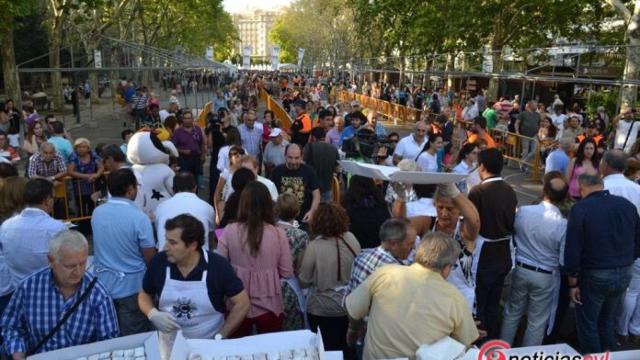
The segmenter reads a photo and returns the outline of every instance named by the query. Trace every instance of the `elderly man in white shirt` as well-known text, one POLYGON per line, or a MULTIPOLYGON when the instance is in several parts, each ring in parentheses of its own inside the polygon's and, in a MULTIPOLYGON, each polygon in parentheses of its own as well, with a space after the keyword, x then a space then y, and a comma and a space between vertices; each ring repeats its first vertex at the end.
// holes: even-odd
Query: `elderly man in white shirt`
POLYGON ((406 159, 416 161, 418 156, 424 147, 428 142, 427 134, 428 130, 428 125, 423 121, 418 121, 415 125, 414 132, 411 134, 401 139, 396 146, 393 156, 393 162, 396 166, 401 160, 406 159))
POLYGON ((544 200, 536 205, 523 206, 517 211, 514 226, 516 247, 516 266, 512 273, 512 282, 510 296, 505 307, 500 337, 512 345, 521 319, 525 314, 527 317, 527 326, 524 336, 522 346, 536 346, 542 344, 549 319, 555 312, 560 282, 559 270, 567 226, 567 220, 556 205, 566 199, 568 191, 568 184, 560 172, 554 171, 545 175, 543 188, 544 200))
MULTIPOLYGON (((622 174, 625 169, 626 163, 628 156, 621 150, 609 150, 604 154, 600 164, 600 171, 603 175, 604 189, 609 191, 613 195, 623 197, 633 203, 640 214, 640 185, 628 179, 622 174)), ((636 338, 640 337, 640 259, 636 259, 631 269, 632 278, 625 294, 623 303, 622 310, 618 315, 616 327, 616 333, 623 337, 630 336, 636 338)))
POLYGON ((203 224, 205 239, 203 249, 208 250, 211 248, 209 243, 211 238, 210 234, 214 231, 214 210, 212 206, 198 197, 196 193, 197 187, 197 183, 193 174, 189 172, 180 172, 175 175, 173 179, 173 190, 175 195, 157 206, 155 220, 157 240, 157 248, 162 252, 166 240, 165 235, 165 224, 168 220, 185 213, 193 216, 203 224))

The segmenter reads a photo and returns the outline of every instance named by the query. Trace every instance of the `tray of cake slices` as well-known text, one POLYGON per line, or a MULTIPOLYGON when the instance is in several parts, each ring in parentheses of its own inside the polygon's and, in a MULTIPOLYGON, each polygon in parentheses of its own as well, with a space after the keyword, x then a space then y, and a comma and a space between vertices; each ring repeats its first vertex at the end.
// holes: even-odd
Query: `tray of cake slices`
MULTIPOLYGON (((297 331, 289 331, 249 336, 237 339, 217 340, 185 339, 178 331, 171 353, 170 360, 326 360, 327 358, 320 333, 316 334, 308 330, 301 330, 297 331)), ((330 358, 335 359, 335 354, 331 354, 330 358)))
POLYGON ((160 359, 158 333, 154 331, 144 333, 116 338, 108 340, 76 346, 69 347, 49 352, 41 353, 28 357, 28 360, 48 360, 52 359, 61 360, 153 360, 160 359))

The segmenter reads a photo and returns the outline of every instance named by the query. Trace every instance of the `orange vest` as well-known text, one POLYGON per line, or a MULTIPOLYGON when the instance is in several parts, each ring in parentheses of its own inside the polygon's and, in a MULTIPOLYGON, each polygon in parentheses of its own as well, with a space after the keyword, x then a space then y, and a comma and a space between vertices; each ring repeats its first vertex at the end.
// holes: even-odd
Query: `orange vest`
MULTIPOLYGON (((592 137, 595 142, 598 147, 604 138, 601 134, 592 137)), ((580 144, 584 139, 588 138, 587 137, 586 134, 583 133, 583 134, 577 136, 576 138, 580 144)))
POLYGON ((308 134, 312 129, 312 122, 310 117, 308 113, 305 112, 297 117, 296 119, 300 121, 302 124, 302 128, 299 133, 308 134))
MULTIPOLYGON (((479 137, 486 142, 487 146, 487 148, 495 148, 496 146, 495 142, 489 134, 485 132, 483 136, 479 137)), ((474 143, 479 138, 478 134, 474 133, 472 133, 468 138, 467 142, 470 143, 474 143)))

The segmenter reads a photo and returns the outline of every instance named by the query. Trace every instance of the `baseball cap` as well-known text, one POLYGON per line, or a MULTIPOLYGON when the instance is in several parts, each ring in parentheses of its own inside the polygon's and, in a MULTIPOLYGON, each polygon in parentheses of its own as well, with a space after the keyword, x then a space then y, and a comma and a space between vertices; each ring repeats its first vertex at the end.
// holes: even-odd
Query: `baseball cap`
POLYGON ((306 107, 306 103, 304 100, 300 99, 299 99, 294 102, 294 106, 302 107, 306 107))
POLYGON ((275 128, 271 130, 269 134, 269 137, 276 137, 282 134, 282 130, 279 128, 275 128))
POLYGON ((351 106, 360 106, 359 102, 355 100, 351 102, 351 106))

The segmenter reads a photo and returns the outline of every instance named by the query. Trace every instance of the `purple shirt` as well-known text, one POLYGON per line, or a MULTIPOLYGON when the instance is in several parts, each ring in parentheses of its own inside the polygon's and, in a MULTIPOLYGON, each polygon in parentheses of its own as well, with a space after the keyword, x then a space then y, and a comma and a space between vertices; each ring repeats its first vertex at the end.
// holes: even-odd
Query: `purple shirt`
POLYGON ((194 125, 191 131, 187 131, 184 127, 180 127, 175 130, 173 134, 172 140, 174 144, 178 150, 183 150, 187 149, 191 151, 188 156, 201 156, 201 146, 203 142, 204 138, 202 131, 199 127, 194 125))

